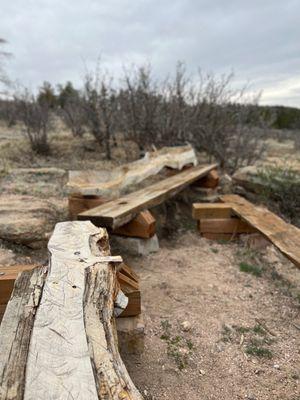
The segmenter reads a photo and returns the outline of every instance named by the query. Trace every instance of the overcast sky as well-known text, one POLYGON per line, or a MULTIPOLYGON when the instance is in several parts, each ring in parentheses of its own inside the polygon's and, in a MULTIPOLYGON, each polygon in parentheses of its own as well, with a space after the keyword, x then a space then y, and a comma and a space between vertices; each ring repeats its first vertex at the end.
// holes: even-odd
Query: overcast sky
POLYGON ((263 90, 262 103, 291 105, 300 107, 300 0, 119 0, 0 0, 1 23, 0 28, 0 36, 9 42, 5 49, 14 53, 7 66, 11 78, 16 79, 32 89, 46 80, 54 84, 70 80, 80 85, 86 67, 92 69, 100 54, 104 66, 118 77, 124 64, 151 62, 155 72, 159 77, 172 71, 178 59, 186 62, 190 74, 196 73, 198 67, 205 71, 220 73, 234 71, 238 82, 251 82, 254 88, 263 90))

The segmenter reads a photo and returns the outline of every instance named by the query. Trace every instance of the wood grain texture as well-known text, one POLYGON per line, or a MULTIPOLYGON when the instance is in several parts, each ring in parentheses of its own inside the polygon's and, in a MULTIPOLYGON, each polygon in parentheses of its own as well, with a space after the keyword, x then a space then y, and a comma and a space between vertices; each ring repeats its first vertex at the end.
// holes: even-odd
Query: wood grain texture
POLYGON ((106 259, 110 256, 108 237, 105 229, 97 228, 88 221, 58 223, 48 245, 50 256, 47 278, 44 285, 42 297, 37 310, 31 336, 26 368, 24 396, 19 399, 31 400, 74 399, 79 400, 118 399, 130 399, 134 400, 142 398, 132 382, 118 352, 114 313, 114 304, 116 284, 116 267, 106 259))
POLYGON ((230 218, 233 214, 231 207, 229 205, 221 203, 195 203, 193 204, 192 213, 192 217, 197 220, 200 219, 212 218, 216 219, 223 218, 230 218))
POLYGON ((155 206, 160 204, 170 197, 181 191, 195 181, 208 174, 211 170, 216 168, 218 164, 210 164, 212 165, 200 166, 191 168, 185 171, 147 187, 147 188, 131 193, 116 200, 111 201, 95 208, 79 214, 77 219, 84 220, 91 220, 95 225, 109 227, 113 229, 117 228, 132 220, 137 213, 141 211, 155 206))
POLYGON ((7 306, 0 328, 0 400, 22 400, 25 386, 25 373, 32 329, 33 329, 35 315, 40 299, 47 271, 43 268, 37 268, 29 271, 26 271, 19 275, 15 283, 14 290, 10 301, 7 306))
POLYGON ((200 232, 205 233, 229 233, 234 234, 249 233, 253 233, 257 231, 257 230, 246 222, 238 218, 227 218, 225 219, 201 219, 199 225, 200 232))
POLYGON ((22 265, 6 266, 0 266, 0 304, 2 305, 6 305, 12 293, 15 281, 19 273, 23 271, 31 270, 36 267, 37 267, 37 265, 27 264, 29 265, 20 264, 22 265))
POLYGON ((142 211, 134 218, 128 223, 115 229, 113 232, 115 234, 132 237, 149 238, 155 234, 156 230, 156 220, 149 210, 142 211))
POLYGON ((129 188, 140 183, 149 177, 157 174, 165 168, 170 167, 180 171, 187 165, 197 166, 197 158, 194 149, 189 145, 186 146, 181 146, 165 147, 157 151, 147 152, 142 159, 108 170, 99 170, 69 171, 69 180, 67 186, 70 194, 91 195, 102 196, 111 200, 119 197, 126 192, 128 192, 129 188))
POLYGON ((223 195, 220 199, 231 207, 235 214, 251 225, 264 235, 268 239, 286 256, 300 269, 300 229, 282 220, 282 219, 265 208, 259 207, 252 204, 243 198, 237 195, 223 195))

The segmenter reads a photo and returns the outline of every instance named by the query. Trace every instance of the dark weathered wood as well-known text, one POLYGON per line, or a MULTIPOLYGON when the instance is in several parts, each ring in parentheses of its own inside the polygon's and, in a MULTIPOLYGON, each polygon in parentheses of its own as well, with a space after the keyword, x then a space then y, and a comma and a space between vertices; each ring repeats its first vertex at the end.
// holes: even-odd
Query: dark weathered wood
POLYGON ((6 266, 0 266, 0 305, 6 305, 12 293, 15 281, 17 277, 20 272, 28 270, 32 270, 33 268, 37 267, 37 265, 27 264, 29 265, 23 264, 22 265, 6 266))
POLYGON ((116 200, 111 201, 95 208, 79 214, 77 219, 84 220, 90 220, 98 226, 105 226, 114 229, 123 225, 133 219, 136 214, 144 209, 148 209, 164 202, 165 200, 179 192, 197 180, 206 175, 213 169, 217 168, 217 164, 211 164, 213 165, 200 166, 193 168, 187 170, 169 178, 165 179, 146 188, 122 197, 116 200))
POLYGON ((88 195, 84 196, 79 194, 71 194, 73 195, 69 195, 68 201, 69 211, 69 216, 71 220, 76 219, 78 214, 85 211, 96 207, 108 201, 109 200, 103 197, 104 196, 88 195))
POLYGON ((156 221, 152 214, 147 210, 141 212, 134 218, 128 223, 115 229, 112 233, 124 236, 144 238, 148 238, 152 237, 155 233, 156 229, 156 221))
POLYGON ((35 268, 33 270, 22 272, 16 280, 11 300, 8 304, 0 327, 0 400, 19 400, 23 399, 25 384, 25 375, 28 353, 36 310, 39 304, 46 275, 46 270, 43 268, 35 268))
POLYGON ((47 276, 44 283, 45 272, 41 268, 23 272, 17 280, 12 298, 9 302, 1 325, 0 360, 0 400, 66 399, 87 400, 114 400, 125 399, 138 400, 143 399, 132 382, 119 354, 114 314, 118 310, 124 310, 126 306, 125 297, 118 289, 114 260, 120 262, 119 258, 110 256, 108 237, 105 229, 97 228, 88 221, 83 222, 75 221, 57 224, 48 245, 50 256, 47 276))
POLYGON ((251 225, 264 235, 268 239, 286 256, 300 269, 300 229, 299 229, 292 225, 287 223, 267 209, 252 204, 240 196, 234 195, 224 195, 220 199, 230 206, 236 215, 251 225))
POLYGON ((217 170, 212 170, 206 176, 195 182, 195 185, 205 188, 209 188, 213 189, 217 187, 219 183, 219 175, 217 170))

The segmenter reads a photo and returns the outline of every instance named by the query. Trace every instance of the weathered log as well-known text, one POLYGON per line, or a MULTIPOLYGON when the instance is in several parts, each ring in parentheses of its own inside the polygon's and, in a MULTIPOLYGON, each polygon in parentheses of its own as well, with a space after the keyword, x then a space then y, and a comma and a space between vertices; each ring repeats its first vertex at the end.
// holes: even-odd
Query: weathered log
POLYGON ((24 272, 17 279, 12 297, 8 305, 1 325, 0 364, 0 400, 26 400, 75 399, 79 400, 118 399, 127 399, 134 400, 142 398, 132 382, 119 354, 114 314, 115 301, 121 296, 117 292, 115 265, 109 260, 117 260, 111 256, 106 229, 97 228, 89 222, 74 221, 57 224, 48 245, 50 256, 46 278, 44 269, 40 268, 24 272))

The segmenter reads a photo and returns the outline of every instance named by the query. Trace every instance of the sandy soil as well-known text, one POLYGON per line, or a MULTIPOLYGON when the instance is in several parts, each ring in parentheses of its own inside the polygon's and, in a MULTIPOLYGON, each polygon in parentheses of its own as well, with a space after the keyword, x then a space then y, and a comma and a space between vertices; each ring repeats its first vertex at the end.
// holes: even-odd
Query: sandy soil
MULTIPOLYGON (((163 209, 168 213, 173 206, 169 221, 164 220, 165 229, 159 231, 166 238, 160 241, 161 248, 158 253, 142 258, 123 256, 141 277, 141 287, 146 325, 145 350, 141 356, 126 356, 125 361, 132 377, 146 399, 197 399, 300 400, 300 272, 271 247, 259 252, 250 250, 241 243, 222 244, 208 241, 198 236, 196 232, 195 221, 181 217, 178 203, 166 204, 163 209), (239 265, 242 261, 253 267, 252 273, 241 272, 239 265)), ((34 155, 20 134, 13 136, 11 132, 0 130, 0 166, 3 183, 10 168, 33 167, 54 167, 67 169, 108 168, 138 157, 137 149, 126 153, 120 147, 113 150, 114 161, 104 162, 102 151, 91 138, 73 139, 65 132, 51 136, 52 154, 47 158, 34 155)), ((28 248, 7 243, 0 243, 0 263, 45 262, 46 250, 33 251, 28 248)), ((10 183, 3 191, 22 192, 21 183, 10 183)), ((190 214, 191 198, 180 207, 190 214)))
POLYGON ((125 359, 132 378, 147 399, 219 399, 300 400, 300 272, 271 247, 261 253, 250 251, 239 244, 218 244, 199 237, 196 233, 187 232, 175 241, 163 241, 160 252, 142 259, 132 257, 128 261, 140 275, 146 324, 145 350, 143 356, 130 356, 125 359), (239 270, 240 260, 252 262, 254 257, 257 265, 263 268, 262 276, 257 277, 239 270), (186 332, 180 324, 187 320, 192 327, 186 332), (260 356, 248 353, 258 352, 260 356))

